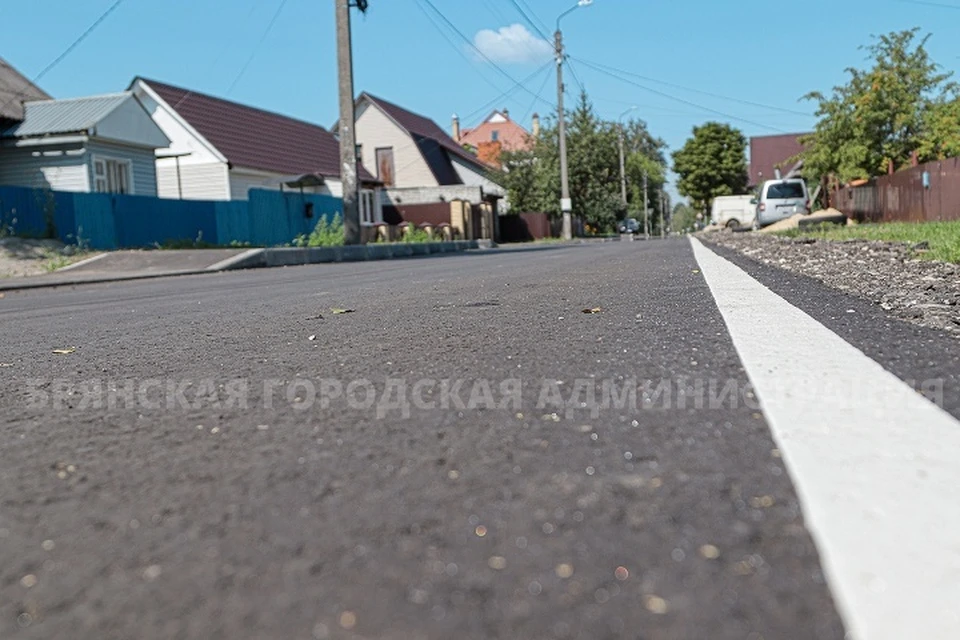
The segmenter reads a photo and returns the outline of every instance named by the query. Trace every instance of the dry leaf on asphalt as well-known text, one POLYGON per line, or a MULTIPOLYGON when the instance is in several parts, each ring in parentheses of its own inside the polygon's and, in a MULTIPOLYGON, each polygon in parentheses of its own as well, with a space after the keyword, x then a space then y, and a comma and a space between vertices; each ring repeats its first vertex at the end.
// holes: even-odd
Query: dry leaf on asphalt
POLYGON ((0 363, 0 368, 7 368, 16 366, 13 364, 15 363, 0 363))
POLYGON ((308 338, 309 341, 315 341, 317 337, 316 335, 310 335, 308 338))
POLYGON ((336 315, 340 315, 349 313, 353 313, 356 312, 352 309, 338 308, 334 308, 330 310, 332 311, 331 312, 336 315))
POLYGON ((68 347, 70 348, 55 349, 51 352, 54 354, 59 355, 67 355, 75 353, 77 349, 76 347, 68 347))
POLYGON ((598 307, 594 307, 596 308, 586 308, 582 310, 582 313, 587 314, 598 314, 602 312, 602 308, 598 307))

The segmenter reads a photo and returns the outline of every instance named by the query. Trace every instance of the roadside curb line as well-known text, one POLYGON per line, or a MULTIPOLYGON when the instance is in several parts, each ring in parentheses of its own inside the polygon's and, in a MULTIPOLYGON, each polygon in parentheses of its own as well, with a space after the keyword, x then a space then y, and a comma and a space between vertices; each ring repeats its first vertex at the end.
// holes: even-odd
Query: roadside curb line
MULTIPOLYGON (((180 270, 140 274, 113 275, 85 278, 77 276, 61 280, 0 282, 0 291, 10 291, 71 286, 151 279, 167 277, 219 273, 236 270, 348 262, 372 261, 405 258, 463 254, 471 250, 486 250, 498 248, 494 242, 481 240, 447 242, 379 244, 337 247, 252 249, 214 264, 204 269, 180 270)), ((88 260, 93 261, 110 254, 105 253, 88 260)))
POLYGON ((206 270, 182 270, 141 274, 131 274, 116 276, 110 275, 101 277, 83 278, 75 278, 55 281, 12 283, 6 283, 0 282, 0 291, 11 291, 72 286, 150 279, 165 277, 206 274, 214 273, 206 270))
POLYGON ((64 272, 72 270, 85 265, 90 264, 99 260, 110 254, 107 253, 101 253, 69 265, 57 270, 59 272, 64 272))

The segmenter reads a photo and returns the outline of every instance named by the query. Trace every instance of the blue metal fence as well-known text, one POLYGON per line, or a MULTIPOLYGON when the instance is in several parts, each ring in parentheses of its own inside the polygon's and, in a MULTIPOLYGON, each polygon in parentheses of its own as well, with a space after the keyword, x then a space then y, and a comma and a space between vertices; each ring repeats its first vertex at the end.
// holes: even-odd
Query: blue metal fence
POLYGON ((82 241, 92 249, 110 249, 147 247, 174 241, 201 241, 212 245, 247 244, 253 246, 274 246, 288 244, 301 234, 309 234, 320 220, 342 214, 342 200, 331 196, 260 190, 250 190, 249 201, 210 201, 176 200, 114 194, 74 193, 16 187, 0 186, 0 224, 19 236, 54 237, 68 243, 82 241))

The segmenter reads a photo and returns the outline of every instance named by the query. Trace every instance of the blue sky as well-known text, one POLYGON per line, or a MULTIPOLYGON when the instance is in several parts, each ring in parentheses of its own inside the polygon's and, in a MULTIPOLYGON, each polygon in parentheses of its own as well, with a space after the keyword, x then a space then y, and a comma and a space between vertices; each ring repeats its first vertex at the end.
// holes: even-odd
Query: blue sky
MULTIPOLYGON (((899 0, 810 0, 797 6, 758 0, 598 0, 564 18, 563 31, 574 70, 603 117, 613 120, 629 107, 674 149, 681 147, 694 125, 710 120, 730 121, 749 135, 809 130, 813 124, 811 105, 797 100, 810 89, 826 90, 843 79, 843 68, 862 63, 865 53, 857 49, 873 35, 916 26, 934 35, 928 46, 935 60, 952 71, 960 60, 960 0, 956 9, 899 0), (580 61, 605 65, 649 78, 629 78, 661 94, 609 77, 580 61), (691 89, 764 105, 756 106, 704 95, 691 89)), ((122 90, 138 74, 330 126, 337 118, 333 0, 126 0, 97 30, 39 82, 57 98, 122 90)), ((371 0, 367 16, 354 15, 355 86, 430 116, 447 129, 452 113, 458 113, 469 127, 494 107, 510 109, 511 116, 527 125, 533 110, 545 116, 556 102, 553 70, 543 69, 547 48, 509 0, 431 0, 450 22, 497 61, 500 71, 470 48, 421 0, 371 0), (526 90, 517 88, 504 74, 525 82, 526 90)), ((33 78, 115 0, 0 0, 0 18, 5 26, 0 55, 33 78)), ((552 35, 557 15, 574 4, 574 0, 521 0, 547 35, 552 35)), ((567 71, 568 90, 575 95, 578 83, 567 71)))

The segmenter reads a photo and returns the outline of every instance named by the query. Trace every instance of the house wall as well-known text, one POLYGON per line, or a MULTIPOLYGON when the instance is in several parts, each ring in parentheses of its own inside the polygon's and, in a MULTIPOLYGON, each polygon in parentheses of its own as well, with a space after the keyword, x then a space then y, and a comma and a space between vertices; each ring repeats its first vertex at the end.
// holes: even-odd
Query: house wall
POLYGON ((230 200, 228 168, 226 163, 216 162, 205 164, 184 163, 185 158, 180 158, 179 176, 180 184, 178 189, 177 167, 176 160, 172 158, 156 159, 158 190, 158 196, 162 198, 180 199, 182 189, 182 199, 191 200, 230 200))
MULTIPOLYGON (((230 192, 232 200, 249 200, 249 189, 260 189, 276 191, 284 190, 289 191, 299 191, 299 188, 287 188, 281 189, 281 185, 285 179, 289 181, 290 175, 239 168, 229 170, 230 192)), ((303 192, 312 194, 331 195, 338 197, 342 197, 342 184, 338 181, 328 181, 325 185, 318 187, 304 187, 303 192)))
POLYGON ((82 142, 57 145, 45 145, 41 147, 0 147, 0 184, 49 189, 71 192, 88 192, 90 188, 87 153, 82 142))
POLYGON ((485 193, 501 195, 505 195, 504 188, 492 181, 477 169, 470 166, 455 156, 451 156, 454 168, 461 179, 464 185, 482 187, 485 193))
POLYGON ((91 136, 101 140, 107 140, 140 147, 149 147, 153 149, 166 147, 170 142, 135 95, 123 102, 97 123, 91 136))
POLYGON ((133 147, 99 140, 92 140, 87 143, 88 160, 87 164, 88 172, 88 183, 92 188, 94 184, 92 156, 111 158, 130 161, 132 166, 131 176, 133 181, 131 195, 150 196, 157 197, 157 174, 154 151, 152 148, 133 147))
POLYGON ((131 88, 153 120, 171 142, 168 147, 157 150, 157 155, 178 154, 180 158, 160 157, 156 158, 157 192, 160 198, 199 200, 229 200, 231 196, 231 187, 226 159, 202 137, 180 119, 169 106, 154 97, 141 82, 131 88), (180 189, 177 180, 179 164, 180 189))
POLYGON ((422 157, 418 148, 410 135, 378 108, 365 103, 358 111, 355 130, 357 143, 362 145, 362 164, 378 176, 379 168, 376 161, 376 148, 393 147, 395 174, 395 187, 421 187, 438 186, 438 182, 422 157))
POLYGON ((481 189, 475 186, 453 185, 448 186, 395 189, 385 189, 380 192, 380 200, 384 206, 422 204, 431 204, 439 202, 451 202, 455 200, 463 200, 477 205, 483 201, 483 193, 481 189))

